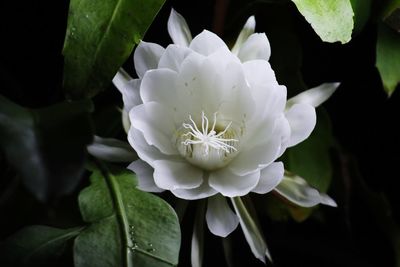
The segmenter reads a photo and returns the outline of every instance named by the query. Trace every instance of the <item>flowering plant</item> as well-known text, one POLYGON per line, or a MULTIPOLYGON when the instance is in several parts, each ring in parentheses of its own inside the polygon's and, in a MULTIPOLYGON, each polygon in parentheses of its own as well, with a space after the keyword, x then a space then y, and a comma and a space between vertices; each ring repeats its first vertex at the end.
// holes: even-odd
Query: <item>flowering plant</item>
MULTIPOLYGON (((315 108, 327 99, 337 87, 337 83, 325 84, 302 93, 288 100, 285 86, 279 85, 268 61, 271 53, 270 45, 265 33, 255 33, 255 16, 249 18, 231 50, 226 45, 217 35, 205 30, 192 39, 191 33, 185 20, 180 14, 172 9, 168 22, 168 31, 174 43, 165 48, 153 43, 141 42, 134 53, 135 68, 139 78, 133 80, 123 69, 114 77, 113 82, 123 95, 124 105, 123 114, 129 142, 140 158, 127 166, 138 176, 138 188, 151 192, 171 191, 178 198, 190 200, 208 198, 206 217, 208 227, 213 234, 224 237, 231 233, 240 222, 245 232, 252 231, 243 219, 243 210, 237 205, 238 198, 251 192, 263 194, 273 191, 295 204, 306 207, 322 204, 337 206, 331 198, 310 187, 302 178, 285 175, 283 163, 277 160, 288 147, 294 146, 308 137, 316 124, 315 108), (232 199, 236 214, 232 211, 224 196, 232 199)), ((265 262, 264 255, 269 255, 265 245, 257 245, 253 235, 247 233, 246 237, 256 257, 265 262)), ((92 153, 100 158, 105 156, 101 153, 92 153)), ((88 149, 96 149, 96 143, 88 149)))
POLYGON ((39 5, 9 1, 1 4, 13 19, 2 16, 3 53, 0 59, 0 212, 2 220, 0 247, 0 266, 151 267, 182 266, 262 266, 272 264, 276 266, 342 266, 346 265, 393 266, 400 241, 399 229, 389 205, 396 205, 396 187, 391 185, 398 172, 393 167, 398 160, 396 117, 400 62, 398 8, 394 1, 367 1, 347 0, 325 1, 291 0, 234 1, 214 0, 202 1, 166 0, 69 0, 69 6, 47 3, 39 5), (24 27, 15 24, 15 12, 24 27), (177 8, 188 20, 174 10, 172 6, 177 8))

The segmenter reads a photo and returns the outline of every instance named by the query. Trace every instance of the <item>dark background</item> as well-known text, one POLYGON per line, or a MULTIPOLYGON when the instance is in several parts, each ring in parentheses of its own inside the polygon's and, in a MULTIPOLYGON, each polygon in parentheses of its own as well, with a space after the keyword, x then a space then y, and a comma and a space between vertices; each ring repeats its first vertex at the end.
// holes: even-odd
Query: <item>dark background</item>
MULTIPOLYGON (((262 1, 185 1, 168 1, 157 17, 144 39, 166 46, 170 41, 166 28, 167 19, 172 6, 186 18, 194 36, 203 29, 212 29, 225 39, 232 42, 248 16, 256 14, 257 32, 265 32, 270 38, 272 53, 271 63, 273 68, 280 68, 279 62, 296 65, 298 54, 282 42, 289 17, 301 57, 300 70, 307 88, 325 82, 341 81, 341 86, 324 106, 331 117, 336 144, 331 153, 335 168, 334 177, 329 193, 338 203, 339 208, 320 207, 314 216, 301 223, 292 221, 279 222, 269 219, 264 212, 259 215, 266 239, 274 259, 274 266, 375 266, 395 266, 396 253, 400 255, 398 224, 400 219, 398 186, 400 155, 398 116, 400 108, 400 94, 398 90, 389 98, 383 90, 379 74, 375 67, 376 23, 372 20, 345 45, 323 43, 289 1, 283 1, 279 4, 262 3, 262 1), (282 58, 274 55, 274 51, 280 51, 282 58)), ((63 100, 62 87, 63 58, 61 54, 68 12, 68 1, 0 1, 0 90, 2 94, 20 105, 34 108, 47 106, 63 100)), ((73 226, 81 224, 76 198, 78 191, 89 183, 84 179, 73 194, 47 203, 40 203, 16 181, 14 187, 4 186, 10 183, 9 174, 13 173, 0 154, 0 190, 0 239, 5 238, 26 225, 43 224, 61 227, 73 226)), ((252 255, 239 228, 228 238, 231 240, 234 266, 263 266, 252 255)), ((225 262, 221 239, 206 233, 204 266, 224 266, 225 262)), ((190 204, 188 211, 183 220, 183 235, 180 266, 190 266, 190 243, 194 204, 190 204)), ((95 104, 121 104, 119 93, 111 86, 108 90, 95 98, 95 104)), ((279 83, 288 84, 289 95, 295 94, 301 88, 296 88, 292 77, 278 76, 279 83)), ((71 265, 70 254, 60 260, 66 267, 71 265)), ((130 58, 124 66, 133 74, 132 62, 130 58)))

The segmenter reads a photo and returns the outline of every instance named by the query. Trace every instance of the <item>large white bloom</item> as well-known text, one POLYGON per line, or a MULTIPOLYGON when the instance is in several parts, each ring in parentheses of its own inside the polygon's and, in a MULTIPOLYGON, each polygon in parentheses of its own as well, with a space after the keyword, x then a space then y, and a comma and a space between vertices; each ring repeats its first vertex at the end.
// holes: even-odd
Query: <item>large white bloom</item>
POLYGON ((255 25, 254 17, 250 17, 231 51, 217 35, 205 30, 193 38, 183 17, 172 10, 168 23, 168 31, 174 43, 165 48, 153 43, 141 42, 135 51, 134 61, 138 79, 132 79, 121 70, 112 81, 123 94, 125 112, 130 118, 125 117, 125 126, 129 127, 128 140, 140 158, 127 167, 136 172, 141 190, 156 192, 168 190, 181 199, 196 199, 209 198, 206 218, 210 231, 217 235, 226 236, 237 227, 240 218, 231 210, 223 196, 232 198, 245 195, 251 192, 264 194, 274 190, 289 200, 304 206, 312 206, 320 203, 334 205, 333 200, 311 188, 300 178, 284 177, 284 167, 282 162, 274 162, 289 147, 294 146, 308 137, 316 124, 315 107, 327 99, 336 88, 338 84, 326 84, 303 93, 287 101, 286 87, 278 84, 268 61, 270 56, 270 46, 265 33, 254 33, 255 25))

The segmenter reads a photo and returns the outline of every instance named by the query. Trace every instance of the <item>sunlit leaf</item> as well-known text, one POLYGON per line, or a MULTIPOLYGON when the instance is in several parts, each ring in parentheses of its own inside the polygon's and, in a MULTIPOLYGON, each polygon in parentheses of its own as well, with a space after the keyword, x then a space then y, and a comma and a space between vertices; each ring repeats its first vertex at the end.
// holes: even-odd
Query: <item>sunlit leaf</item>
POLYGON ((77 236, 84 228, 80 227, 68 229, 61 229, 45 226, 35 225, 24 228, 4 241, 0 247, 0 263, 2 267, 15 266, 43 266, 53 260, 54 260, 63 254, 69 240, 77 236))
POLYGON ((378 30, 378 36, 376 52, 376 66, 379 71, 385 91, 390 96, 395 90, 400 81, 400 35, 390 28, 383 24, 380 24, 378 30))
POLYGON ((75 188, 83 172, 83 165, 86 158, 86 146, 92 141, 92 130, 89 115, 92 109, 91 101, 66 102, 42 109, 35 110, 24 108, 0 96, 0 147, 3 151, 9 163, 18 172, 27 188, 39 199, 44 201, 49 198, 69 193, 75 188))
POLYGON ((74 261, 76 267, 95 266, 99 267, 108 266, 139 266, 143 267, 150 266, 172 266, 177 265, 180 245, 180 231, 178 219, 172 208, 161 199, 151 194, 136 189, 136 180, 135 175, 127 171, 114 174, 95 171, 91 177, 92 184, 81 192, 79 199, 79 203, 83 219, 91 225, 75 239, 74 250, 74 261))
POLYGON ((311 25, 314 30, 324 42, 336 42, 338 41, 344 44, 350 41, 354 25, 353 18, 354 13, 351 4, 349 0, 326 0, 322 1, 318 0, 292 0, 299 11, 311 25))
POLYGON ((68 24, 63 53, 65 57, 64 74, 64 86, 67 97, 72 98, 92 97, 109 85, 114 75, 131 53, 135 44, 137 44, 142 37, 165 0, 148 0, 144 1, 136 0, 71 0, 68 20, 68 24))

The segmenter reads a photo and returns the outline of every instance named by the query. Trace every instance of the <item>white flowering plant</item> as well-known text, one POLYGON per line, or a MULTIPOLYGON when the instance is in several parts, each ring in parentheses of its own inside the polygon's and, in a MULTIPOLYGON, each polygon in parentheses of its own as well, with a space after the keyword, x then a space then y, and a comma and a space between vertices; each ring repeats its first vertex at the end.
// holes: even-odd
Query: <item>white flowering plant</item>
MULTIPOLYGON (((77 267, 240 266, 341 266, 368 265, 365 259, 348 251, 366 251, 364 241, 377 252, 382 240, 370 233, 384 232, 397 252, 399 231, 385 197, 369 190, 356 163, 335 135, 353 136, 348 148, 361 143, 363 153, 380 140, 388 141, 397 153, 395 138, 383 131, 384 110, 378 115, 367 98, 346 98, 353 88, 372 87, 380 82, 388 95, 392 95, 400 79, 398 72, 399 55, 395 4, 375 3, 357 0, 317 1, 295 0, 238 1, 128 0, 70 0, 64 45, 62 68, 50 70, 45 59, 47 78, 62 73, 62 85, 49 95, 32 90, 27 94, 21 88, 21 103, 44 108, 30 108, 14 103, 15 95, 0 96, 0 166, 5 166, 0 184, 7 186, 0 190, 0 213, 5 214, 5 229, 13 229, 14 234, 1 230, 0 266, 73 266, 77 267), (369 51, 376 42, 376 54, 354 63, 362 51, 369 51), (368 216, 362 222, 368 238, 355 226, 363 217, 368 216), (355 75, 355 67, 367 72, 381 75, 355 75), (352 125, 336 128, 342 120, 350 120, 352 125), (33 91, 41 101, 28 102, 33 91), (365 121, 367 130, 357 129, 365 121), (364 37, 369 33, 377 30, 377 35, 364 37), (376 27, 375 17, 383 17, 376 27), (367 225, 375 222, 378 226, 373 229, 367 225), (8 210, 18 210, 16 216, 8 210)), ((387 173, 373 168, 386 160, 364 154, 360 158, 371 158, 367 171, 387 173)), ((386 242, 382 253, 366 257, 382 264, 389 254, 386 242)), ((11 88, 18 88, 11 76, 0 80, 11 88)), ((380 155, 386 148, 378 144, 380 155)), ((1 62, 0 74, 5 73, 1 62)))
MULTIPOLYGON (((337 203, 328 196, 313 189, 303 178, 285 173, 284 164, 276 160, 290 147, 297 145, 310 135, 316 124, 315 108, 325 101, 338 87, 338 83, 323 84, 287 100, 287 88, 278 83, 269 61, 271 49, 265 33, 255 33, 255 17, 250 16, 231 50, 215 33, 205 30, 193 38, 187 23, 181 15, 172 9, 168 22, 168 31, 174 43, 164 48, 157 44, 141 41, 135 51, 133 58, 138 79, 133 79, 122 69, 112 80, 122 94, 124 102, 123 119, 129 143, 139 158, 127 166, 137 175, 139 189, 149 192, 169 191, 178 198, 188 200, 207 199, 206 221, 210 231, 217 236, 226 237, 240 225, 255 257, 265 262, 265 256, 271 257, 260 231, 256 229, 240 197, 250 193, 265 194, 272 191, 299 206, 310 207, 321 203, 335 207, 337 203), (227 200, 231 200, 235 213, 229 206, 227 200)), ((87 148, 94 157, 113 160, 122 156, 119 152, 112 153, 104 144, 96 142, 87 148)), ((198 266, 201 259, 196 259, 192 266, 198 266)))

